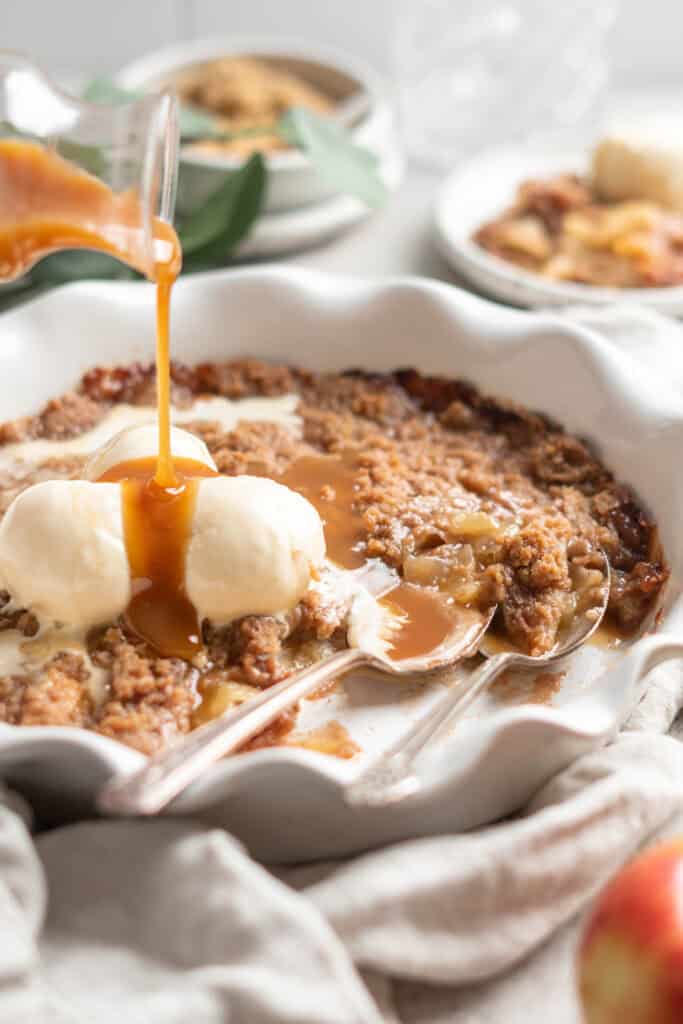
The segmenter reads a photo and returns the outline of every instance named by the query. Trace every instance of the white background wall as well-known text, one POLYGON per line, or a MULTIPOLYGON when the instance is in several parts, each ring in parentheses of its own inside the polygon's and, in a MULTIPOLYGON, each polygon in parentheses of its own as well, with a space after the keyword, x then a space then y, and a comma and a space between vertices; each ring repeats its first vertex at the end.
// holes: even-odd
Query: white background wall
MULTIPOLYGON (((391 18, 401 0, 0 0, 0 47, 28 51, 52 71, 67 76, 104 73, 150 49, 185 38, 224 33, 271 33, 304 37, 344 48, 369 58, 379 67, 390 68, 391 18)), ((621 0, 622 11, 612 38, 614 81, 617 86, 683 81, 683 0, 621 0)), ((457 18, 458 0, 451 0, 457 18)))

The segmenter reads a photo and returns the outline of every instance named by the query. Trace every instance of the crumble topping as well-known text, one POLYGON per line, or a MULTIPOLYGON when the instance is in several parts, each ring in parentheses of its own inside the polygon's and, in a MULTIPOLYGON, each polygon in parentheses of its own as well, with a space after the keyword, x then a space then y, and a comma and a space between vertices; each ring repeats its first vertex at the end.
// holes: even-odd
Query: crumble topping
MULTIPOLYGON (((600 564, 595 552, 602 547, 612 567, 609 613, 622 630, 635 630, 650 609, 668 575, 659 551, 655 526, 626 486, 619 484, 583 443, 543 416, 481 394, 468 382, 422 376, 412 369, 383 375, 358 372, 321 375, 253 360, 173 368, 173 403, 191 418, 183 424, 205 441, 222 474, 256 473, 277 478, 302 455, 354 453, 354 511, 362 524, 364 556, 383 560, 409 582, 444 588, 463 606, 498 606, 499 625, 519 647, 538 655, 553 645, 558 628, 573 613, 577 574, 591 582, 600 564), (231 425, 192 417, 193 403, 215 396, 234 399, 296 395, 300 432, 292 432, 290 421, 245 420, 231 425)), ((188 731, 211 706, 222 709, 285 677, 290 672, 346 644, 350 605, 322 586, 312 588, 293 611, 283 616, 248 616, 221 629, 203 623, 204 653, 193 663, 158 657, 119 622, 89 633, 83 652, 61 651, 35 670, 0 674, 0 720, 16 724, 65 724, 85 726, 151 754, 173 736, 188 731), (105 679, 97 700, 88 679, 95 670, 105 679)), ((79 477, 86 455, 54 456, 37 464, 2 465, 3 447, 36 439, 65 440, 92 429, 119 404, 151 406, 154 400, 154 367, 135 364, 89 371, 74 392, 52 401, 40 414, 0 425, 0 513, 23 488, 41 479, 79 477)), ((251 747, 284 742, 318 742, 294 732, 296 714, 292 711, 254 740, 251 747)), ((35 620, 25 609, 12 609, 6 595, 0 601, 0 631, 19 630, 27 639, 37 632, 35 620)), ((345 756, 354 752, 349 739, 330 728, 318 747, 345 756)))

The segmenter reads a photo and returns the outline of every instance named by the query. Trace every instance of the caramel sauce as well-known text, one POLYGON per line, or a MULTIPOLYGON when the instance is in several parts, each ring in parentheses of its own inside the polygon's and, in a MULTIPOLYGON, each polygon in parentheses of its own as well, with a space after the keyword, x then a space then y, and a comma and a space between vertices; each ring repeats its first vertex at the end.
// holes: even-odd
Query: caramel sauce
POLYGON ((488 630, 482 645, 489 657, 503 653, 525 653, 497 628, 494 619, 494 624, 488 630))
POLYGON ((156 356, 158 429, 159 433, 158 452, 153 478, 160 489, 166 489, 177 485, 174 460, 171 453, 170 432, 170 411, 171 407, 170 386, 170 299, 172 287, 178 272, 167 266, 158 268, 157 279, 157 343, 156 356))
POLYGON ((199 701, 192 714, 192 727, 196 728, 221 716, 227 711, 249 700, 260 692, 258 688, 229 679, 226 681, 221 673, 209 672, 198 681, 197 690, 199 701))
MULTIPOLYGON (((158 457, 123 463, 107 471, 101 480, 122 483, 124 533, 134 592, 126 613, 129 626, 162 655, 191 658, 200 644, 200 623, 185 590, 185 559, 199 478, 214 473, 201 463, 172 458, 170 443, 170 371, 169 338, 170 293, 181 266, 181 248, 172 226, 154 220, 154 266, 150 272, 143 228, 142 210, 134 191, 117 194, 101 181, 39 144, 6 138, 0 142, 0 278, 10 279, 23 273, 45 254, 65 248, 90 248, 109 253, 151 277, 157 284, 157 395, 159 436, 158 457)), ((337 455, 311 455, 297 460, 280 478, 280 482, 305 496, 317 509, 323 521, 329 558, 344 569, 357 569, 365 563, 363 519, 354 507, 354 476, 359 456, 349 449, 337 455)), ((403 659, 429 653, 440 645, 453 630, 456 613, 442 594, 401 582, 392 592, 388 608, 406 618, 393 643, 393 656, 403 659)))
POLYGON ((354 475, 358 465, 358 454, 350 448, 338 455, 306 455, 296 460, 277 478, 278 482, 301 494, 316 508, 323 523, 328 557, 337 565, 346 569, 356 569, 362 567, 366 559, 363 548, 366 533, 363 527, 361 516, 354 510, 354 475))
MULTIPOLYGON (((115 256, 142 273, 152 276, 145 241, 140 203, 134 190, 116 194, 102 181, 40 144, 19 139, 0 139, 0 280, 10 280, 24 273, 43 256, 59 250, 74 248, 94 249, 115 256)), ((159 219, 154 222, 154 247, 155 277, 167 268, 174 279, 180 271, 181 255, 179 243, 172 227, 159 219)))
POLYGON ((201 645, 200 626, 195 608, 187 596, 185 585, 185 562, 199 478, 218 475, 208 465, 189 459, 176 457, 173 461, 174 482, 162 488, 155 477, 157 459, 153 456, 120 463, 106 471, 99 480, 103 482, 122 482, 124 533, 130 569, 133 595, 126 611, 126 619, 132 630, 162 655, 191 659, 201 645))
MULTIPOLYGON (((366 534, 361 515, 355 507, 355 474, 358 468, 358 451, 346 449, 339 454, 302 456, 290 465, 276 480, 306 497, 317 510, 323 523, 328 557, 343 569, 358 569, 364 565, 366 558, 363 548, 366 534)), ((381 602, 393 613, 404 618, 391 643, 390 656, 397 660, 427 655, 440 646, 461 625, 465 631, 473 627, 473 613, 457 605, 443 593, 401 581, 381 602)))
POLYGON ((286 741, 286 745, 312 750, 321 753, 343 759, 350 759, 360 752, 361 748, 353 741, 345 727, 336 720, 331 720, 323 725, 303 733, 293 732, 286 741))
POLYGON ((560 692, 562 681, 567 672, 562 671, 556 672, 547 671, 540 673, 535 677, 531 694, 529 698, 529 703, 545 704, 549 704, 557 693, 560 692))
POLYGON ((435 590, 403 582, 382 601, 394 614, 405 617, 405 621, 392 643, 391 653, 392 659, 401 660, 420 656, 435 650, 453 633, 456 619, 460 617, 460 609, 455 607, 452 598, 435 590))
POLYGON ((158 456, 119 465, 103 475, 102 480, 122 482, 123 517, 128 558, 132 573, 133 595, 126 614, 130 627, 162 654, 191 657, 199 645, 199 626, 196 613, 184 590, 185 554, 199 478, 214 472, 199 462, 172 459, 170 443, 170 366, 169 343, 170 294, 182 262, 180 244, 173 227, 157 218, 153 221, 153 267, 145 246, 142 208, 134 190, 116 194, 106 184, 40 144, 16 139, 0 139, 0 279, 11 279, 25 272, 44 255, 63 249, 86 248, 111 254, 157 282, 157 396, 159 435, 158 456))
POLYGON ((634 638, 621 629, 611 620, 604 619, 589 639, 588 643, 598 648, 608 650, 615 649, 634 638))
POLYGON ((509 670, 502 673, 492 684, 489 691, 492 697, 509 704, 521 704, 525 703, 540 704, 550 704, 561 688, 566 672, 562 671, 545 671, 531 675, 530 672, 509 670))

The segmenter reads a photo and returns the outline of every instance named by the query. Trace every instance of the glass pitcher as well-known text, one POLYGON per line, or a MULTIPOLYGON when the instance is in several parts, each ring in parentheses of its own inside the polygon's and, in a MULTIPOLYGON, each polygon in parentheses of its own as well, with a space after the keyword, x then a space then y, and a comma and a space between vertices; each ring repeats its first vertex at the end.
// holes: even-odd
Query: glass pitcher
MULTIPOLYGON (((154 227, 156 219, 171 222, 174 210, 178 154, 178 123, 176 101, 171 92, 162 92, 116 106, 97 105, 74 98, 52 83, 32 62, 22 55, 0 51, 0 230, 16 247, 16 230, 29 219, 74 225, 83 230, 83 237, 96 236, 104 244, 82 245, 114 254, 150 278, 154 277, 156 240, 154 227), (70 201, 68 175, 76 170, 73 165, 89 175, 87 183, 81 174, 80 183, 89 186, 92 202, 70 201), (34 184, 47 157, 51 168, 64 168, 65 176, 57 180, 53 195, 34 184), (17 146, 10 140, 22 140, 36 145, 17 146)), ((55 244, 55 230, 46 249, 33 244, 21 267, 0 258, 0 282, 18 277, 42 257, 61 248, 73 248, 66 231, 63 245, 55 244)))

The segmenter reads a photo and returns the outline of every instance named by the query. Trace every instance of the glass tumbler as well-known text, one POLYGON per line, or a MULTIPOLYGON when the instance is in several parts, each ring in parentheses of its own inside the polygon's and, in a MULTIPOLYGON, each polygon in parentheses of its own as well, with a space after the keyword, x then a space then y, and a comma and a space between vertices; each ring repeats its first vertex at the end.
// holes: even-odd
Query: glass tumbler
MULTIPOLYGON (((154 219, 172 220, 175 198, 178 152, 178 123, 176 101, 170 92, 157 93, 117 106, 96 105, 70 96, 49 80, 30 60, 19 54, 0 51, 0 141, 14 138, 29 141, 57 154, 96 178, 106 189, 91 182, 98 203, 80 208, 77 197, 68 197, 68 187, 56 188, 52 194, 31 177, 30 161, 0 160, 0 231, 10 232, 29 216, 41 221, 71 223, 102 238, 104 250, 116 254, 148 277, 154 275, 155 255, 154 219), (11 175, 23 175, 22 190, 28 210, 11 201, 18 191, 11 175)), ((30 265, 57 248, 70 248, 52 244, 49 249, 32 251, 23 267, 0 266, 0 279, 5 281, 24 273, 30 265)))
POLYGON ((446 169, 483 146, 582 131, 582 123, 591 116, 607 81, 606 38, 617 12, 618 0, 575 0, 570 4, 549 3, 545 0, 398 0, 394 36, 394 64, 403 129, 408 150, 424 162, 446 169))

